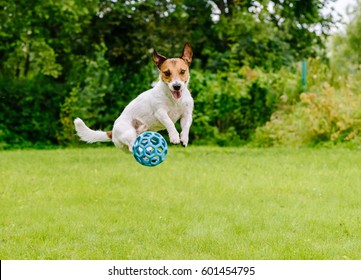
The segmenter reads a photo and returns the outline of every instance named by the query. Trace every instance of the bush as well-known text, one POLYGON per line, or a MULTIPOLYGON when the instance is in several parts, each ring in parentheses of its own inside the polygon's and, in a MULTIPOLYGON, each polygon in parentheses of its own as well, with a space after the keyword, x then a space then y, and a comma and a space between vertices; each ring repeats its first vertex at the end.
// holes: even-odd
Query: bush
POLYGON ((58 135, 58 141, 63 144, 67 144, 72 142, 76 139, 73 122, 76 117, 80 117, 91 127, 98 129, 111 129, 115 120, 130 101, 143 91, 149 88, 155 76, 152 69, 149 65, 143 66, 138 73, 128 76, 126 67, 111 68, 105 57, 106 49, 105 45, 99 45, 95 56, 92 60, 88 59, 84 61, 82 65, 78 65, 78 71, 74 74, 70 83, 72 87, 61 107, 60 119, 62 127, 58 135))
POLYGON ((65 86, 56 82, 54 79, 42 76, 38 76, 27 80, 20 80, 0 79, 0 149, 27 147, 42 147, 57 144, 57 132, 59 129, 59 119, 60 105, 64 98, 65 86))
POLYGON ((263 125, 269 120, 272 113, 276 110, 281 99, 287 100, 287 102, 294 102, 300 89, 295 73, 284 70, 275 73, 266 73, 259 69, 251 69, 246 66, 237 71, 213 73, 192 70, 191 90, 195 100, 194 123, 191 131, 194 141, 201 144, 236 145, 249 141, 256 128, 263 125))
POLYGON ((336 89, 325 83, 318 93, 303 93, 300 97, 300 102, 292 106, 285 106, 280 110, 273 114, 270 121, 264 126, 257 129, 254 140, 255 143, 262 146, 285 145, 299 146, 306 145, 315 145, 328 142, 335 143, 340 143, 352 141, 359 142, 361 134, 361 114, 358 112, 361 105, 361 96, 352 92, 346 88, 342 89, 336 89))
POLYGON ((73 120, 77 117, 79 117, 90 120, 90 126, 102 120, 106 112, 106 105, 103 98, 108 94, 111 94, 113 90, 113 84, 111 83, 109 65, 108 61, 103 57, 106 50, 104 46, 100 46, 98 52, 93 60, 88 59, 79 65, 77 65, 78 70, 73 77, 74 81, 68 82, 73 85, 69 93, 61 107, 60 122, 61 120, 62 128, 58 135, 58 140, 63 144, 75 140, 73 120))
POLYGON ((84 59, 84 57, 74 57, 74 67, 67 81, 58 81, 51 77, 47 77, 40 74, 32 78, 18 80, 0 79, 0 149, 36 147, 41 148, 60 144, 67 145, 76 141, 73 121, 75 117, 81 117, 91 126, 97 129, 110 129, 116 119, 127 104, 140 93, 149 88, 156 77, 154 63, 141 67, 138 73, 129 75, 126 67, 111 68, 105 57, 106 47, 100 44, 92 59, 84 59))

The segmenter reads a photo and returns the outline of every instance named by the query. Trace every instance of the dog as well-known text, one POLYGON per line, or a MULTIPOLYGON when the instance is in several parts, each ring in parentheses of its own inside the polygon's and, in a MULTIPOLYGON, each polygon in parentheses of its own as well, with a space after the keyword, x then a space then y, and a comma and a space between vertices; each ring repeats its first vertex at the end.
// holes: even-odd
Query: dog
POLYGON ((121 149, 125 148, 132 152, 132 147, 135 140, 138 135, 146 131, 157 131, 166 129, 168 133, 170 142, 174 144, 181 144, 186 147, 189 141, 189 132, 192 122, 192 116, 194 105, 193 99, 188 88, 190 77, 189 68, 192 61, 193 53, 192 49, 188 41, 184 46, 182 54, 179 58, 167 58, 159 54, 154 49, 153 59, 159 70, 159 80, 152 88, 140 94, 128 104, 120 115, 115 121, 112 131, 96 131, 89 128, 80 118, 76 118, 74 121, 76 131, 81 140, 88 143, 112 141, 116 147, 121 149), (179 134, 174 124, 180 119, 181 133, 179 134))

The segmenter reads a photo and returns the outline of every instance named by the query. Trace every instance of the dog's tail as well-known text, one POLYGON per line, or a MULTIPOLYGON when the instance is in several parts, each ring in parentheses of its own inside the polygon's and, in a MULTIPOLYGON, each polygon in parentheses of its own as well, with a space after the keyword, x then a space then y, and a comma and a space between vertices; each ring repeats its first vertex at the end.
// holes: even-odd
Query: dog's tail
POLYGON ((93 130, 86 126, 86 125, 80 118, 76 118, 74 121, 75 128, 77 132, 77 134, 83 142, 84 141, 88 143, 103 142, 108 142, 112 140, 112 132, 110 131, 107 132, 103 131, 97 131, 93 130))

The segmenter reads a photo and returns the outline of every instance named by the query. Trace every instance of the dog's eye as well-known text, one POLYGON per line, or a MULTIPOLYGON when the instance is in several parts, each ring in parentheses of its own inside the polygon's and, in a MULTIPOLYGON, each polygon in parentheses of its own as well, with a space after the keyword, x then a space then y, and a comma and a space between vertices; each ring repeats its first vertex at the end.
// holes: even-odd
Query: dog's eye
POLYGON ((168 71, 163 72, 166 77, 168 77, 172 74, 171 73, 168 69, 168 71))
POLYGON ((183 74, 181 75, 185 74, 186 70, 182 69, 180 72, 180 74, 183 74))

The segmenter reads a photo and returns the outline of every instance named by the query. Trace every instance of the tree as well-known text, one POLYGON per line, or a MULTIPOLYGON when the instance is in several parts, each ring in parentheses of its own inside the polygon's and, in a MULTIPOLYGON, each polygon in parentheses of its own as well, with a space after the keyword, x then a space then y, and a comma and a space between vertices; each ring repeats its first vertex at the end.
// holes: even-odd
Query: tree
POLYGON ((86 37, 82 32, 84 28, 89 25, 91 16, 95 13, 97 0, 77 1, 70 0, 58 1, 36 1, 36 2, 24 0, 8 1, 1 0, 0 5, 1 8, 0 13, 1 22, 0 29, 0 59, 2 62, 0 68, 1 74, 8 77, 23 78, 28 78, 40 73, 57 78, 63 73, 67 73, 71 67, 72 55, 78 53, 86 54, 90 44, 86 37))
POLYGON ((214 30, 217 32, 220 43, 215 46, 218 53, 223 54, 223 60, 232 61, 232 64, 236 63, 237 66, 248 65, 252 67, 259 66, 268 69, 274 68, 279 69, 282 65, 286 65, 307 57, 314 57, 320 54, 320 50, 325 50, 324 39, 329 35, 331 27, 335 25, 335 20, 331 13, 327 14, 321 12, 332 0, 307 0, 303 1, 293 0, 277 0, 271 1, 267 0, 259 1, 233 1, 221 0, 219 1, 213 1, 220 12, 220 18, 218 23, 214 25, 214 30))
MULTIPOLYGON (((229 73, 238 73, 240 69, 263 68, 262 73, 270 72, 305 57, 318 55, 323 48, 323 40, 334 20, 330 15, 324 15, 321 11, 331 0, 213 0, 70 0, 56 1, 0 0, 0 143, 2 135, 17 135, 25 141, 36 141, 33 126, 38 128, 37 132, 49 131, 52 142, 71 139, 73 134, 72 119, 77 113, 93 119, 95 127, 108 127, 126 104, 139 93, 148 88, 157 75, 151 56, 153 48, 167 56, 178 56, 185 42, 190 41, 194 51, 193 68, 213 79, 213 73, 221 72, 216 89, 222 93, 223 85, 228 83, 229 73), (22 117, 17 119, 6 116, 10 112, 22 112, 22 117), (39 118, 42 108, 47 108, 47 119, 39 118)), ((266 119, 270 112, 260 109, 267 100, 262 100, 264 94, 262 81, 249 87, 253 90, 250 95, 252 104, 242 103, 258 112, 257 121, 249 117, 249 131, 266 119)), ((229 116, 220 125, 222 133, 227 131, 233 116, 229 116)), ((221 101, 219 113, 228 110, 221 101)), ((243 75, 233 79, 243 83, 243 75)), ((220 118, 212 116, 216 124, 220 118)), ((226 93, 234 90, 231 86, 226 93)), ((221 98, 229 98, 224 93, 221 98)), ((199 111, 198 115, 208 113, 199 111)), ((43 134, 40 141, 45 141, 43 134)))
POLYGON ((361 3, 359 0, 351 13, 352 18, 350 22, 347 26, 345 32, 341 32, 337 34, 332 37, 331 46, 331 62, 333 67, 338 74, 342 74, 346 75, 353 74, 360 70, 361 60, 361 48, 360 50, 361 42, 361 3))
POLYGON ((186 41, 190 41, 195 47, 195 57, 205 60, 205 55, 201 52, 207 45, 213 39, 211 35, 213 22, 211 18, 212 13, 210 4, 204 0, 184 0, 166 1, 162 0, 140 1, 128 1, 122 0, 116 1, 102 0, 100 6, 99 14, 93 17, 91 31, 94 42, 104 41, 108 50, 108 58, 112 66, 129 65, 131 73, 139 69, 140 65, 145 64, 150 61, 152 48, 156 48, 160 52, 166 55, 177 55, 180 51, 186 41))

